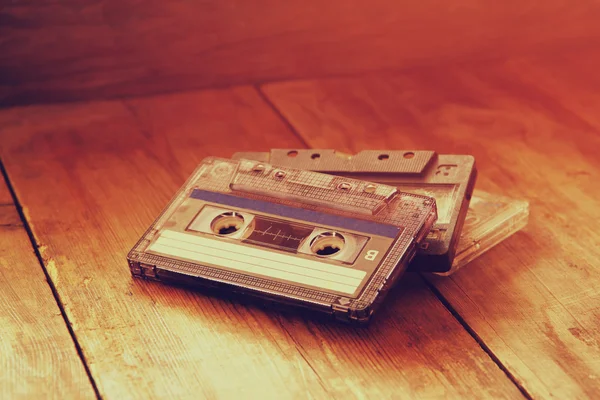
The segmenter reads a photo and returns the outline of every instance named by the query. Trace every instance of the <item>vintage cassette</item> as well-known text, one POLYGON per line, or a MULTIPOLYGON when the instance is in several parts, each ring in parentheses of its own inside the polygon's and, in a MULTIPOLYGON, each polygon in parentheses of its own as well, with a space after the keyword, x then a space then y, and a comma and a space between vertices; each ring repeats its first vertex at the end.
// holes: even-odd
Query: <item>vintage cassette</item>
POLYGON ((401 192, 395 187, 342 177, 272 165, 258 161, 206 158, 200 165, 130 252, 127 257, 133 276, 155 280, 197 286, 207 286, 255 296, 275 302, 323 312, 345 321, 363 323, 368 321, 388 290, 403 272, 437 219, 435 200, 430 197, 401 192))
POLYGON ((331 149, 273 149, 269 152, 235 153, 232 158, 254 159, 285 166, 366 180, 396 186, 402 191, 434 197, 437 203, 438 219, 430 233, 418 251, 418 255, 410 266, 411 270, 446 273, 452 271, 456 248, 462 227, 466 216, 477 175, 474 157, 467 155, 444 155, 431 151, 398 150, 394 151, 366 150, 353 155, 342 154, 331 149))
POLYGON ((529 203, 524 200, 514 199, 503 196, 487 193, 476 189, 473 194, 457 248, 452 269, 439 275, 448 275, 461 268, 510 236, 522 229, 527 225, 529 217, 529 203))

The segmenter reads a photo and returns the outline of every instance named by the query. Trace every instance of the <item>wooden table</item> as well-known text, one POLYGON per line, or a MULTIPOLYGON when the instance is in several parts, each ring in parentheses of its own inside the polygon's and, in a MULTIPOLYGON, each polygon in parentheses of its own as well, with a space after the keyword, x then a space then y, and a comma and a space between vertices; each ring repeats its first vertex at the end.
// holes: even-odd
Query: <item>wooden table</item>
POLYGON ((121 398, 537 398, 579 399, 600 397, 600 186, 600 57, 588 50, 563 55, 513 58, 504 62, 423 68, 406 72, 382 72, 316 80, 306 80, 112 100, 12 108, 0 111, 0 154, 8 185, 0 187, 0 361, 0 397, 121 398), (358 329, 267 310, 201 293, 131 278, 125 255, 203 156, 228 156, 237 151, 265 151, 272 147, 297 148, 312 147, 354 152, 364 149, 434 149, 441 153, 474 154, 479 166, 478 188, 531 201, 530 225, 450 278, 408 275, 392 293, 369 329, 358 329))

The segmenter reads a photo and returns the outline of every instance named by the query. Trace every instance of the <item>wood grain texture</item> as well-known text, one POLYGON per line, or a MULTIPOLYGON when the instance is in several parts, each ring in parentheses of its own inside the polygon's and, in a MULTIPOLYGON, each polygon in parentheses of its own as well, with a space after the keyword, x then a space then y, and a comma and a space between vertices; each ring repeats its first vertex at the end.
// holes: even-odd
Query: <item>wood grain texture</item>
POLYGON ((2 306, 0 310, 0 398, 5 399, 45 398, 66 399, 94 399, 95 395, 92 387, 60 311, 40 265, 33 252, 33 248, 4 181, 0 179, 0 302, 2 306))
MULTIPOLYGON (((2 180, 2 185, 0 185, 0 204, 4 205, 5 206, 10 206, 14 207, 13 199, 10 192, 8 188, 4 182, 4 180, 2 180)), ((8 218, 8 217, 12 218, 12 213, 8 212, 3 213, 4 217, 2 218, 8 218)), ((21 224, 20 220, 17 224, 21 224)), ((16 214, 16 210, 15 208, 15 212, 16 214)))
POLYGON ((38 240, 43 244, 46 265, 61 297, 100 392, 106 398, 176 397, 181 398, 395 398, 399 396, 418 398, 476 397, 519 398, 520 392, 416 276, 403 282, 393 293, 370 329, 359 329, 303 318, 292 313, 264 312, 261 307, 131 278, 125 255, 204 155, 228 156, 236 151, 301 146, 300 141, 286 128, 253 88, 244 87, 229 90, 191 93, 113 102, 19 108, 0 112, 2 130, 1 153, 38 240))
POLYGON ((401 74, 377 74, 358 79, 334 79, 266 85, 263 90, 309 145, 316 148, 337 148, 351 153, 364 149, 434 149, 441 153, 475 155, 479 168, 478 188, 491 192, 528 199, 531 207, 530 223, 527 228, 449 278, 429 278, 481 339, 534 398, 597 398, 600 394, 600 238, 596 225, 600 218, 600 190, 597 183, 600 176, 600 117, 600 57, 592 51, 567 57, 545 59, 517 58, 497 65, 427 69, 401 74))
POLYGON ((450 2, 436 0, 414 1, 375 0, 368 2, 353 0, 286 2, 267 0, 249 2, 240 0, 208 1, 198 2, 183 0, 162 1, 158 0, 78 0, 52 1, 3 1, 0 7, 0 105, 116 97, 272 80, 353 73, 382 68, 401 68, 464 60, 496 58, 539 51, 562 51, 575 46, 600 44, 600 5, 596 0, 494 1, 461 0, 450 2))

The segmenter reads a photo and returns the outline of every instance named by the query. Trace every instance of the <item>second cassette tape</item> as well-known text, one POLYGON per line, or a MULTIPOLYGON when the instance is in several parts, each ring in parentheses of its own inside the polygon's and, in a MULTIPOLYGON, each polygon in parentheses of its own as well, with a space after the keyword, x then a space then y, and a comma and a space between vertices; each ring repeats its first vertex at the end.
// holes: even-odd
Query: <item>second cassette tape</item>
POLYGON ((409 268, 416 271, 447 273, 453 271, 453 262, 462 226, 464 222, 476 181, 477 173, 474 157, 467 155, 458 155, 438 154, 434 151, 410 150, 365 150, 353 155, 342 154, 332 149, 271 149, 271 152, 241 152, 233 155, 234 159, 241 158, 254 159, 290 167, 367 180, 394 186, 401 191, 435 197, 438 209, 438 219, 429 235, 419 250, 416 258, 409 268))

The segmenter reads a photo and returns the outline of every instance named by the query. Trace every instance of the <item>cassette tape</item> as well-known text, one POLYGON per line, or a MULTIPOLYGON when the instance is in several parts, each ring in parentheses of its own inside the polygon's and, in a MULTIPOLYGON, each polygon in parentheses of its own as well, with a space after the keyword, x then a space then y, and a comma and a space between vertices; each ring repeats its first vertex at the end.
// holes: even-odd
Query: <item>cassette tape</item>
POLYGON ((431 197, 401 192, 395 187, 365 181, 284 167, 278 167, 259 161, 206 158, 127 255, 132 275, 142 278, 201 287, 205 286, 257 297, 290 306, 297 306, 329 314, 340 320, 361 323, 367 322, 390 288, 406 268, 437 219, 436 201, 431 197))
POLYGON ((478 257, 505 239, 522 229, 527 225, 529 217, 529 203, 525 201, 487 193, 476 189, 473 194, 457 248, 452 270, 446 273, 440 273, 440 275, 449 275, 478 257))
POLYGON ((410 266, 411 270, 446 273, 453 272, 453 262, 460 233, 465 219, 476 180, 477 174, 474 157, 467 155, 442 155, 432 151, 416 151, 400 150, 394 151, 366 150, 353 155, 342 154, 331 149, 272 149, 269 153, 251 152, 233 154, 233 158, 253 159, 299 169, 303 169, 376 182, 398 187, 402 191, 434 197, 437 203, 438 219, 427 238, 418 250, 418 255, 410 266))

